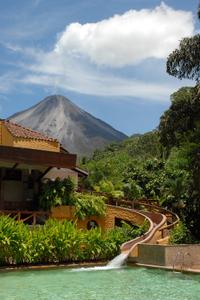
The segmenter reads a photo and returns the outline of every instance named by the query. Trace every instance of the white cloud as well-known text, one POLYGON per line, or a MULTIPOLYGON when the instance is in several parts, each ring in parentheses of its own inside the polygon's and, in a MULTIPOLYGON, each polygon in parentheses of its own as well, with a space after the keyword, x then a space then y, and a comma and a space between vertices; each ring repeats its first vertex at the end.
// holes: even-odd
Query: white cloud
POLYGON ((72 55, 76 57, 81 55, 90 59, 90 61, 98 65, 107 65, 113 67, 120 67, 137 63, 147 58, 165 58, 178 44, 180 39, 185 36, 191 36, 194 32, 194 25, 192 13, 180 10, 175 10, 163 3, 154 9, 131 10, 121 15, 115 15, 109 19, 94 23, 89 23, 82 25, 79 23, 73 23, 66 27, 65 31, 61 35, 55 47, 55 52, 61 56, 72 55))
POLYGON ((110 97, 108 96, 123 97, 135 97, 140 99, 144 98, 155 101, 164 101, 168 100, 166 95, 170 95, 174 90, 173 86, 168 85, 151 83, 147 84, 144 82, 135 80, 135 81, 121 79, 121 78, 104 78, 104 80, 96 82, 92 82, 80 85, 79 85, 78 89, 75 84, 67 85, 65 81, 55 77, 39 76, 30 76, 28 79, 29 83, 34 83, 54 87, 58 87, 64 90, 69 90, 77 92, 84 94, 89 94, 97 96, 105 96, 110 97))
POLYGON ((175 84, 163 84, 152 82, 148 82, 131 78, 129 79, 112 75, 111 74, 101 73, 88 69, 86 70, 79 65, 69 63, 65 70, 61 70, 61 69, 54 59, 55 66, 49 63, 46 69, 44 65, 36 66, 33 67, 33 73, 22 79, 22 82, 50 87, 54 91, 60 89, 66 91, 72 91, 84 94, 94 95, 96 96, 135 97, 139 99, 143 99, 157 101, 168 101, 171 93, 179 87, 175 84))
MULTIPOLYGON (((152 10, 148 9, 143 9, 139 11, 133 10, 129 11, 122 16, 117 15, 107 20, 91 24, 82 25, 77 23, 74 23, 66 27, 66 29, 60 36, 52 51, 44 52, 39 49, 25 49, 8 45, 9 49, 19 52, 31 60, 33 62, 28 65, 24 63, 21 67, 24 69, 24 75, 18 80, 22 83, 41 85, 56 90, 74 91, 79 93, 102 96, 121 96, 134 97, 151 100, 164 101, 168 100, 171 93, 180 86, 176 83, 160 83, 160 77, 154 82, 138 80, 135 76, 124 76, 116 75, 116 67, 123 68, 123 74, 126 74, 126 65, 130 65, 138 63, 148 58, 164 58, 177 46, 181 38, 192 34, 194 30, 192 15, 190 12, 180 11, 175 10, 163 4, 152 10)), ((146 72, 144 66, 142 71, 146 72)))

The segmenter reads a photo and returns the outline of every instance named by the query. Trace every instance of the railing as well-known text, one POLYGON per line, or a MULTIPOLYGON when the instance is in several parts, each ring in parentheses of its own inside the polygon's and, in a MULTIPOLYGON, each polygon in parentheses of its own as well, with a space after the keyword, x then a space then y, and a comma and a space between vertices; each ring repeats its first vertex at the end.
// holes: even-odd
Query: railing
POLYGON ((159 231, 161 232, 161 237, 164 238, 169 235, 170 230, 174 228, 179 222, 180 219, 179 219, 178 215, 166 209, 159 206, 160 205, 151 204, 155 202, 156 201, 150 200, 140 199, 136 201, 124 200, 114 199, 110 199, 111 204, 114 205, 123 206, 131 208, 136 208, 140 210, 147 209, 151 212, 155 212, 166 215, 167 221, 167 225, 162 226, 159 231))
MULTIPOLYGON (((160 213, 165 215, 167 219, 167 225, 162 226, 159 230, 161 233, 162 240, 166 237, 169 237, 169 232, 178 224, 180 220, 177 214, 174 213, 166 209, 159 206, 159 204, 158 200, 142 198, 143 199, 134 200, 130 200, 126 198, 124 199, 116 199, 112 197, 110 197, 107 201, 108 204, 113 205, 121 206, 129 208, 136 208, 141 210, 144 209, 148 209, 148 211, 150 211, 160 213)), ((79 188, 78 192, 89 192, 92 194, 100 195, 108 197, 108 194, 103 192, 88 191, 79 188)))
MULTIPOLYGON (((156 212, 165 215, 167 219, 167 225, 161 226, 163 227, 159 229, 161 233, 161 237, 164 238, 169 235, 169 231, 179 222, 179 217, 174 213, 170 211, 159 206, 158 201, 151 199, 139 199, 136 201, 125 199, 120 199, 110 198, 107 200, 107 204, 126 207, 129 208, 133 209, 134 208, 140 210, 147 210, 152 212, 156 212)), ((41 211, 32 211, 26 210, 22 211, 18 210, 0 210, 0 214, 4 214, 9 215, 20 221, 27 222, 31 223, 31 219, 34 226, 37 223, 39 218, 48 218, 49 216, 49 212, 41 211)), ((90 193, 107 196, 107 194, 105 193, 93 192, 90 193)), ((87 192, 84 190, 79 190, 82 192, 87 192)))
POLYGON ((37 224, 44 224, 45 220, 49 217, 49 212, 41 211, 26 211, 8 210, 0 210, 0 215, 7 215, 15 219, 15 220, 35 226, 37 224))
POLYGON ((190 252, 185 252, 184 255, 183 267, 186 269, 190 269, 189 268, 191 269, 193 266, 193 260, 191 255, 190 252))
MULTIPOLYGON (((113 205, 121 206, 129 208, 147 209, 149 210, 147 211, 157 212, 165 215, 167 219, 167 225, 162 226, 160 229, 162 239, 169 235, 170 230, 174 228, 179 222, 180 220, 177 214, 174 213, 166 209, 159 206, 159 204, 158 200, 152 199, 148 199, 144 198, 136 200, 130 200, 126 198, 124 199, 117 199, 110 197, 107 201, 108 204, 113 205)), ((80 188, 77 190, 80 192, 89 192, 92 194, 100 195, 108 197, 108 194, 103 192, 88 191, 84 189, 80 188)))
POLYGON ((180 267, 179 269, 182 271, 183 266, 184 254, 182 252, 178 251, 174 259, 172 269, 173 267, 173 271, 178 268, 178 264, 180 267))

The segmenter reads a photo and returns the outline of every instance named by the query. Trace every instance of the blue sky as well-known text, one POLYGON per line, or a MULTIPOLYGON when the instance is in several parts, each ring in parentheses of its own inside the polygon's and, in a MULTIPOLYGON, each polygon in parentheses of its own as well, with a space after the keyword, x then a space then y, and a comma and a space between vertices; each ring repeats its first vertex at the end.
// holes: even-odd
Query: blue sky
POLYGON ((0 108, 1 118, 7 117, 18 111, 25 109, 35 104, 47 96, 53 94, 62 94, 87 111, 109 123, 116 128, 129 135, 139 132, 145 132, 153 129, 158 125, 160 116, 170 105, 170 94, 183 85, 194 85, 194 82, 180 81, 167 75, 165 71, 166 56, 178 45, 181 37, 194 35, 198 30, 199 26, 196 15, 199 0, 168 0, 162 1, 150 0, 26 0, 0 0, 0 108))

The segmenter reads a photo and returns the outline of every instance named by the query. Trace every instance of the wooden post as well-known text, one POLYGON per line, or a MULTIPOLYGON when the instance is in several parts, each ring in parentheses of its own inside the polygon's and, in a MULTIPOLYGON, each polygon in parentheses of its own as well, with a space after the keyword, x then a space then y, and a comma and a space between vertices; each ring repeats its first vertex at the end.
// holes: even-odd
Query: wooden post
POLYGON ((33 226, 37 225, 36 224, 36 212, 34 212, 33 215, 33 226))

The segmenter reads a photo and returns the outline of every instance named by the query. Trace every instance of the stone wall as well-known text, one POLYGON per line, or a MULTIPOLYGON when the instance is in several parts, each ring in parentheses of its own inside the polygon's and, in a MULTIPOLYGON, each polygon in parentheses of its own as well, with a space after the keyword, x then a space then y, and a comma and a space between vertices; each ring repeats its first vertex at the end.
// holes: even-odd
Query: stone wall
POLYGON ((162 266, 170 268, 179 269, 200 269, 200 244, 170 245, 159 245, 143 244, 139 244, 138 247, 138 263, 149 265, 162 266))
POLYGON ((167 267, 168 266, 173 266, 174 264, 174 268, 180 269, 181 268, 193 268, 200 269, 200 244, 193 245, 191 244, 182 245, 170 246, 166 247, 166 251, 165 258, 167 267))
POLYGON ((147 244, 139 244, 138 247, 138 257, 137 262, 142 264, 155 265, 165 266, 165 247, 159 245, 147 244))

